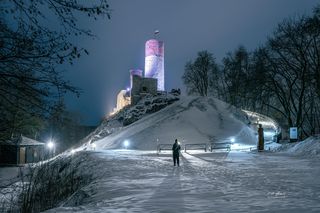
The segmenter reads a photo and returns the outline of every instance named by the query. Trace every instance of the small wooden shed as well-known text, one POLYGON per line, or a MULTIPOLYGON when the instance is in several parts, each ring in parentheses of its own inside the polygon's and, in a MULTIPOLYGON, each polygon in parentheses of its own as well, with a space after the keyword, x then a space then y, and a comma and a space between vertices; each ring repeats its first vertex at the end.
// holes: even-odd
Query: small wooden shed
POLYGON ((21 135, 21 136, 16 138, 1 142, 0 143, 0 164, 7 164, 16 165, 30 163, 34 163, 44 159, 45 149, 45 143, 40 142, 21 135))

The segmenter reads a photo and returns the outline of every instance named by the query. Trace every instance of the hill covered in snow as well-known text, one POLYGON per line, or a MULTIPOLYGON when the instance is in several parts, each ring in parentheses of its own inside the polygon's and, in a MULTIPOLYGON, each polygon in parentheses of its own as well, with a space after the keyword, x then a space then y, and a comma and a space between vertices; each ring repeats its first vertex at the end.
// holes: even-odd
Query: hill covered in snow
MULTIPOLYGON (((240 110, 232 106, 217 99, 208 97, 189 97, 180 97, 180 100, 167 99, 168 104, 159 111, 151 113, 146 113, 155 102, 151 100, 147 100, 142 104, 127 109, 117 116, 117 119, 114 118, 103 123, 98 129, 99 134, 95 132, 88 141, 94 139, 97 148, 112 149, 123 148, 124 140, 129 143, 129 149, 151 150, 155 150, 158 144, 172 144, 176 138, 183 144, 190 143, 195 144, 215 142, 230 142, 231 140, 238 144, 242 144, 254 146, 256 142, 256 137, 253 130, 249 126, 250 122, 246 114, 240 110), (128 118, 137 117, 141 111, 139 119, 134 119, 135 121, 126 126, 121 123, 119 118, 128 118)), ((157 104, 161 103, 158 98, 157 104)))
MULTIPOLYGON (((274 143, 277 153, 271 151, 259 152, 239 151, 235 148, 230 151, 214 152, 194 151, 181 153, 180 167, 174 167, 172 163, 172 154, 165 152, 158 154, 154 151, 158 143, 172 143, 176 137, 184 144, 191 143, 225 142, 234 139, 235 145, 255 146, 256 140, 255 130, 251 126, 255 119, 244 112, 216 99, 207 97, 173 97, 162 96, 147 98, 135 106, 126 108, 120 113, 104 121, 98 129, 89 136, 86 143, 77 150, 66 152, 46 161, 34 165, 19 178, 8 177, 0 179, 5 185, 0 186, 0 206, 17 212, 25 206, 19 204, 19 197, 34 209, 48 212, 212 212, 213 209, 219 212, 319 212, 320 187, 317 179, 320 175, 319 160, 291 157, 297 154, 301 156, 319 156, 320 137, 313 137, 301 142, 284 145, 274 143), (127 150, 122 149, 124 140, 130 143, 127 150), (95 150, 87 149, 89 143, 97 145, 95 150), (123 121, 134 118, 130 124, 123 121)), ((9 173, 7 169, 0 171, 0 175, 9 173)))
POLYGON ((89 142, 91 143, 96 141, 120 130, 124 127, 129 125, 139 120, 148 115, 158 111, 177 101, 180 97, 180 93, 175 90, 171 91, 173 92, 167 93, 161 93, 155 96, 149 95, 146 96, 142 99, 134 106, 127 106, 125 107, 117 113, 104 119, 100 125, 90 134, 81 141, 80 142, 81 144, 89 142))

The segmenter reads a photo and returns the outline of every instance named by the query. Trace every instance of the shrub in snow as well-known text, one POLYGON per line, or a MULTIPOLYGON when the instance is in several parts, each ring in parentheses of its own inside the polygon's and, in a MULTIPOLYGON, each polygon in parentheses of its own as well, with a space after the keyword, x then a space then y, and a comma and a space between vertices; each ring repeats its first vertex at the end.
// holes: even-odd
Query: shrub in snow
POLYGON ((148 95, 138 102, 137 105, 133 106, 130 108, 124 111, 123 121, 123 125, 126 126, 138 120, 139 120, 147 114, 153 113, 158 111, 162 109, 176 101, 180 99, 179 98, 175 93, 175 95, 171 94, 161 93, 156 96, 148 95))
POLYGON ((19 196, 17 208, 15 211, 22 212, 40 212, 57 206, 61 202, 70 196, 91 181, 91 176, 78 171, 79 166, 82 162, 82 158, 78 158, 75 156, 69 156, 67 157, 58 157, 51 161, 38 163, 29 167, 27 173, 20 176, 21 186, 21 192, 19 196))
POLYGON ((21 193, 23 187, 21 182, 14 182, 17 180, 10 182, 12 183, 1 184, 0 189, 0 212, 16 212, 18 211, 17 202, 18 198, 21 193))

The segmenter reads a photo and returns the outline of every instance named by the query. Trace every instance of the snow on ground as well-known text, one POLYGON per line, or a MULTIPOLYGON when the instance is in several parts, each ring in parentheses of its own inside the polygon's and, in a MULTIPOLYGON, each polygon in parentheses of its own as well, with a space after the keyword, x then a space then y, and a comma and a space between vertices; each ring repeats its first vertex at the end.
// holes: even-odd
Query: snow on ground
POLYGON ((319 180, 320 172, 319 168, 320 162, 272 152, 255 153, 234 151, 206 153, 202 151, 193 151, 182 154, 180 167, 173 167, 171 152, 163 153, 158 155, 153 151, 123 150, 101 150, 97 151, 84 151, 75 153, 81 155, 83 171, 87 173, 91 173, 99 177, 76 193, 59 207, 46 212, 179 212, 316 212, 320 212, 320 184, 319 180))
POLYGON ((183 144, 192 143, 225 142, 235 138, 237 144, 243 144, 255 146, 256 138, 254 131, 249 126, 250 121, 247 118, 246 114, 239 110, 223 102, 213 98, 199 97, 181 97, 180 100, 153 114, 146 116, 132 124, 123 128, 123 129, 95 142, 97 148, 123 148, 123 142, 126 140, 130 142, 130 147, 134 149, 147 150, 155 150, 158 144, 171 144, 176 137, 183 144))
POLYGON ((161 92, 154 96, 152 95, 147 95, 140 100, 136 105, 131 106, 127 106, 115 114, 104 119, 100 125, 93 132, 83 139, 80 143, 93 142, 100 139, 105 137, 115 132, 120 131, 123 127, 128 125, 142 118, 160 110, 180 99, 180 93, 176 89, 168 93, 166 92, 161 92))
POLYGON ((75 153, 82 156, 85 152, 90 165, 82 164, 86 174, 91 173, 99 178, 80 190, 58 208, 53 209, 47 212, 70 212, 74 211, 83 212, 320 212, 320 205, 319 162, 295 157, 282 152, 247 152, 251 148, 256 146, 256 136, 246 114, 225 103, 213 98, 195 97, 181 97, 180 100, 155 113, 145 116, 132 124, 122 128, 102 139, 94 142, 97 151, 82 151, 75 153), (172 144, 175 138, 179 139, 183 145, 189 143, 228 142, 235 139, 231 152, 215 152, 191 151, 183 153, 181 167, 172 167, 172 152, 162 152, 156 155, 156 148, 159 143, 172 144), (129 150, 121 150, 124 140, 129 142, 129 150))
POLYGON ((258 125, 261 124, 263 129, 264 129, 264 140, 267 141, 275 141, 277 136, 277 135, 281 134, 281 128, 279 124, 276 121, 269 117, 255 112, 244 110, 241 111, 245 112, 249 119, 251 124, 251 127, 256 133, 258 129, 258 125))
POLYGON ((0 183, 2 184, 15 178, 17 178, 17 177, 19 173, 19 167, 0 167, 0 183))
POLYGON ((112 125, 104 130, 102 125, 99 130, 107 132, 106 137, 100 138, 104 134, 99 134, 100 140, 94 142, 97 150, 90 150, 85 146, 79 147, 75 153, 67 152, 60 155, 59 159, 72 159, 72 165, 76 165, 78 178, 85 178, 89 176, 91 181, 63 202, 58 207, 45 212, 187 212, 307 212, 320 212, 320 162, 315 158, 305 158, 306 154, 312 152, 316 157, 320 150, 319 140, 312 139, 293 145, 282 146, 277 144, 271 143, 265 147, 271 151, 259 152, 249 150, 256 145, 256 135, 249 125, 249 121, 245 113, 225 103, 213 98, 195 97, 185 97, 153 114, 145 115, 135 122, 125 127, 121 127, 113 132, 108 132, 112 125), (183 145, 189 143, 228 142, 235 139, 231 152, 222 151, 206 152, 201 150, 182 152, 180 167, 173 167, 171 151, 163 151, 159 154, 155 153, 158 143, 172 144, 175 138, 179 139, 183 145), (130 142, 128 149, 121 149, 125 140, 130 142), (294 157, 294 153, 305 153, 294 157))
POLYGON ((16 198, 19 193, 21 193, 21 190, 17 189, 21 187, 21 178, 20 180, 19 175, 23 170, 24 172, 24 168, 20 167, 0 167, 0 212, 2 212, 2 209, 6 208, 7 209, 13 201, 16 201, 16 198))

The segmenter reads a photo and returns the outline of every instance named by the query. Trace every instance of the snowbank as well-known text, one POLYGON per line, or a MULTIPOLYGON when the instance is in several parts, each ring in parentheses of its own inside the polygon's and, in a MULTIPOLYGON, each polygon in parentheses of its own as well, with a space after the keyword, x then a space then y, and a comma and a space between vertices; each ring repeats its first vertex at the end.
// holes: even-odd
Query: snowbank
POLYGON ((284 152, 303 157, 312 157, 310 158, 316 157, 320 157, 320 136, 312 136, 306 139, 306 140, 294 143, 290 143, 279 145, 281 146, 273 147, 272 149, 273 151, 284 152))

